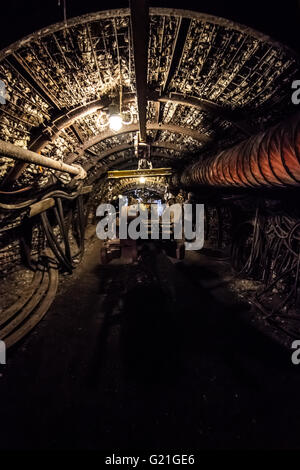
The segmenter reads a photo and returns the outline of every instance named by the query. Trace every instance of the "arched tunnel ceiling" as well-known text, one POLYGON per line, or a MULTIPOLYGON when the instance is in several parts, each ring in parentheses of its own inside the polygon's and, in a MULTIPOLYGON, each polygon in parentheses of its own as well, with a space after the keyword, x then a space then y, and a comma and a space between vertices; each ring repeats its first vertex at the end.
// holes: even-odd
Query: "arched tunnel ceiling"
MULTIPOLYGON (((91 182, 109 168, 121 168, 134 162, 133 139, 138 127, 135 75, 129 9, 122 9, 95 13, 68 20, 67 25, 60 23, 37 32, 0 52, 0 77, 7 87, 7 103, 0 106, 0 139, 26 147, 52 158, 80 164, 87 168, 91 182), (110 96, 122 81, 124 109, 131 107, 134 116, 133 123, 118 133, 102 131, 98 124, 99 111, 108 104, 110 96)), ((153 144, 153 156, 158 166, 168 161, 172 165, 208 150, 212 152, 233 144, 279 120, 292 111, 290 96, 291 82, 299 72, 299 62, 293 52, 260 33, 227 20, 189 11, 151 8, 148 50, 147 130, 148 138, 153 144)), ((29 165, 18 180, 19 184, 30 183, 37 175, 41 184, 47 181, 49 173, 29 165)), ((5 178, 15 162, 3 156, 1 163, 1 179, 5 178)))

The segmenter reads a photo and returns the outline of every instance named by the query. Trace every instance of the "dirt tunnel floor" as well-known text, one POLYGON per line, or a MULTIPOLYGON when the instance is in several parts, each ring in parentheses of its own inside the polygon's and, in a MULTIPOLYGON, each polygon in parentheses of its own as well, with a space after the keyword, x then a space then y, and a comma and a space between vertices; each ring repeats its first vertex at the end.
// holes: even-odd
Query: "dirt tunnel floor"
POLYGON ((238 448, 300 448, 299 414, 300 368, 291 364, 291 353, 282 349, 251 326, 247 318, 247 304, 238 303, 226 287, 215 287, 224 275, 222 265, 210 264, 208 258, 197 253, 189 253, 185 262, 175 263, 153 249, 143 252, 143 262, 136 265, 114 264, 99 266, 99 241, 92 241, 83 263, 72 276, 63 281, 59 294, 45 318, 32 333, 8 354, 8 363, 0 369, 1 428, 0 445, 2 449, 141 449, 145 450, 238 448))

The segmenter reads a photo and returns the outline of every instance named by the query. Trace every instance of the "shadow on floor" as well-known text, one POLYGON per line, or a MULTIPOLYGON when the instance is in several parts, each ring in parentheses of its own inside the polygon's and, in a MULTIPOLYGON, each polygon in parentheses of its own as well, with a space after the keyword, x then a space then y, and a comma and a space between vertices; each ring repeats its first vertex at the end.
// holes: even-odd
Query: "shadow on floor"
POLYGON ((222 281, 225 271, 217 268, 195 254, 182 263, 173 264, 161 254, 149 256, 149 264, 101 267, 98 263, 98 246, 91 248, 77 276, 56 299, 45 319, 28 338, 15 349, 0 380, 1 448, 18 449, 184 449, 299 448, 298 427, 300 417, 299 402, 299 372, 291 363, 289 355, 248 324, 243 315, 246 305, 237 301, 224 285, 218 292, 200 284, 201 279, 210 280, 215 284, 222 281))

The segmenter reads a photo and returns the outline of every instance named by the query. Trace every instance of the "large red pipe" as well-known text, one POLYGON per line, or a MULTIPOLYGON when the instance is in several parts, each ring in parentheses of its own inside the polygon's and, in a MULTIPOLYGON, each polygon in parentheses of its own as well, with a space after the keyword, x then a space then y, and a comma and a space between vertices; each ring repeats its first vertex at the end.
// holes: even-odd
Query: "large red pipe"
POLYGON ((185 186, 208 185, 223 187, 251 187, 296 186, 300 185, 300 113, 291 118, 271 128, 240 143, 229 149, 223 151, 216 156, 192 164, 181 174, 180 183, 185 186))

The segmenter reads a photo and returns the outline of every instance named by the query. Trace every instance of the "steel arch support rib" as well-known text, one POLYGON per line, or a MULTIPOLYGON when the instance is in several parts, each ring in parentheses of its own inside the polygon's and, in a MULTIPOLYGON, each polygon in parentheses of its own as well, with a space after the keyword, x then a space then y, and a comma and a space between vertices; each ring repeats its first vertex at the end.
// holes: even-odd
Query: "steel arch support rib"
POLYGON ((146 127, 147 95, 147 81, 148 59, 149 22, 149 8, 147 0, 130 0, 131 25, 135 70, 135 75, 136 89, 139 123, 140 140, 145 143, 147 138, 146 127))

